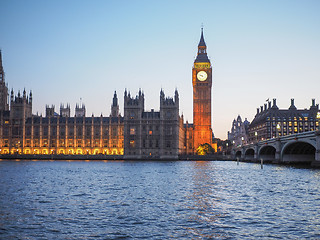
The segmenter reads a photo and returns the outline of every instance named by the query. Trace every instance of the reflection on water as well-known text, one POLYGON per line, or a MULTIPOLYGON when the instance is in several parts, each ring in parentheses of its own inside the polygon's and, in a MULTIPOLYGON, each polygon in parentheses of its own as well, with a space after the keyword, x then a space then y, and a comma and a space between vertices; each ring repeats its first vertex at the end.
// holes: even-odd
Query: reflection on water
POLYGON ((304 239, 320 239, 320 234, 320 171, 281 166, 265 165, 263 170, 258 164, 227 162, 168 162, 78 161, 0 161, 0 239, 135 239, 139 238, 152 239, 304 239))
POLYGON ((194 227, 187 228, 189 233, 193 236, 197 236, 202 239, 204 238, 209 239, 226 237, 217 232, 212 231, 216 222, 221 218, 223 214, 218 209, 217 205, 219 201, 218 197, 215 193, 215 185, 213 176, 215 175, 215 165, 213 165, 207 161, 197 161, 192 164, 191 178, 193 186, 191 194, 186 197, 190 200, 190 204, 189 208, 194 211, 189 217, 189 221, 197 223, 194 227), (198 227, 200 226, 207 226, 205 227, 198 227))

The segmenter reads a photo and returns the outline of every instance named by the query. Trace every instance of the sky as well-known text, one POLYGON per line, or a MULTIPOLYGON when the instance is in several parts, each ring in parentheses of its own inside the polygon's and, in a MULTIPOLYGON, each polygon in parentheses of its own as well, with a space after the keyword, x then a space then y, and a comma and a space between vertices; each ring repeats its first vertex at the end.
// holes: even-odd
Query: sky
POLYGON ((159 110, 160 100, 159 94, 162 87, 166 95, 173 98, 175 89, 178 88, 180 99, 180 112, 186 121, 193 122, 192 96, 192 68, 200 38, 202 24, 208 54, 213 67, 212 106, 212 127, 216 137, 226 139, 233 120, 239 115, 252 121, 258 108, 269 100, 276 98, 278 107, 284 110, 290 106, 290 99, 294 98, 296 107, 302 109, 310 107, 312 98, 316 99, 316 103, 320 103, 320 1, 302 0, 251 0, 190 1, 169 0, 153 1, 131 0, 99 1, 63 0, 0 0, 0 48, 2 52, 3 64, 9 89, 33 91, 33 113, 45 115, 45 104, 55 105, 55 111, 59 112, 60 103, 70 104, 72 114, 77 103, 83 102, 86 107, 87 116, 109 115, 113 94, 117 90, 121 114, 123 115, 123 96, 125 88, 135 96, 141 87, 145 94, 145 111, 159 110))

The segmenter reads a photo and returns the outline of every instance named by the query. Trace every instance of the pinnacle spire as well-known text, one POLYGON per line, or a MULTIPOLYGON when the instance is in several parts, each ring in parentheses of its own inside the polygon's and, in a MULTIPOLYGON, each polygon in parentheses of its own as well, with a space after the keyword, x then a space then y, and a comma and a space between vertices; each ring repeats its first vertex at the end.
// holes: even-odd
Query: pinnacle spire
POLYGON ((118 107, 118 100, 116 91, 114 91, 114 94, 112 106, 116 107, 117 105, 118 107))
POLYGON ((203 26, 201 29, 201 34, 200 41, 198 45, 198 52, 195 62, 209 62, 210 64, 210 60, 208 58, 206 48, 207 48, 204 40, 203 31, 203 26))
POLYGON ((4 72, 2 62, 2 53, 0 48, 0 82, 4 82, 4 72))
POLYGON ((205 40, 204 42, 203 30, 203 26, 201 29, 201 36, 200 41, 198 47, 202 46, 200 47, 206 47, 205 40))

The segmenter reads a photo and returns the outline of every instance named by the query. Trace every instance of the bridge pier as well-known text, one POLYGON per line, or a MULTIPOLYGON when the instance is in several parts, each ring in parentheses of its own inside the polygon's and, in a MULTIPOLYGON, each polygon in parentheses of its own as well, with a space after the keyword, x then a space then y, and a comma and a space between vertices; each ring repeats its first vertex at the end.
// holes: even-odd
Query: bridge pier
POLYGON ((258 161, 258 154, 259 148, 257 142, 254 147, 254 161, 258 161))
POLYGON ((276 147, 275 145, 276 150, 275 154, 275 158, 273 162, 273 163, 277 163, 281 162, 281 145, 280 138, 277 138, 276 141, 276 147))
POLYGON ((315 157, 315 161, 313 161, 311 165, 313 166, 320 167, 320 131, 318 131, 315 133, 316 137, 316 148, 315 157))

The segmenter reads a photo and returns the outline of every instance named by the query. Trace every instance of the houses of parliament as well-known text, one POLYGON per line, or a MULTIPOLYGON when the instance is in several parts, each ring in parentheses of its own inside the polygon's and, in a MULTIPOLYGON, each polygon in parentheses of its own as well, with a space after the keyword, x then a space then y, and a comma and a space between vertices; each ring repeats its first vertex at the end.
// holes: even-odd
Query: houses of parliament
POLYGON ((144 111, 144 94, 140 89, 136 97, 125 89, 124 96, 124 113, 122 117, 119 111, 118 97, 115 91, 113 97, 109 116, 86 116, 86 109, 84 104, 76 105, 74 117, 70 115, 70 105, 60 105, 59 113, 55 113, 55 107, 46 105, 45 116, 33 115, 32 110, 33 101, 32 92, 20 91, 16 94, 13 90, 9 93, 2 62, 2 56, 0 51, 0 154, 55 154, 72 155, 76 154, 87 155, 123 155, 124 159, 161 158, 177 159, 179 155, 196 154, 198 147, 206 143, 212 145, 211 110, 212 67, 207 55, 207 49, 202 30, 196 58, 193 65, 192 72, 193 98, 193 123, 184 122, 183 116, 179 116, 179 94, 176 89, 172 97, 167 97, 162 89, 160 93, 160 111, 144 111))

